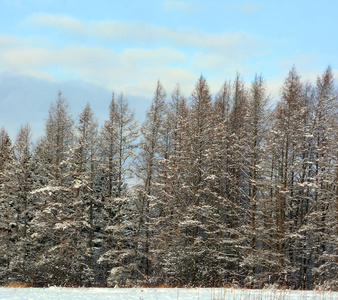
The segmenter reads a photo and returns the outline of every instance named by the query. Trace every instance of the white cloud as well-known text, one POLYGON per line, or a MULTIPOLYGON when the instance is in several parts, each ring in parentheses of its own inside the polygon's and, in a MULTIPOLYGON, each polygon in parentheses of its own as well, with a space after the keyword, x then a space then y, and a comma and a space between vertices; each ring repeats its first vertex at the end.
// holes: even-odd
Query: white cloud
POLYGON ((201 9, 202 5, 198 3, 189 1, 164 1, 162 5, 163 9, 167 11, 181 11, 187 13, 193 13, 198 11, 201 9))
POLYGON ((226 8, 229 10, 234 10, 241 13, 242 14, 247 15, 251 15, 256 13, 262 10, 263 6, 259 3, 254 1, 244 1, 246 2, 238 1, 233 1, 226 4, 226 8))
POLYGON ((240 9, 243 14, 247 14, 247 15, 256 13, 262 9, 262 6, 259 4, 255 2, 246 2, 241 5, 240 9))
POLYGON ((134 48, 132 49, 128 49, 122 52, 123 57, 127 60, 146 61, 151 61, 151 64, 166 64, 168 61, 183 62, 187 59, 186 58, 184 54, 175 49, 168 48, 146 49, 142 49, 134 48))
POLYGON ((153 95, 156 85, 157 80, 161 81, 164 87, 167 92, 168 98, 175 86, 179 83, 182 91, 185 95, 189 96, 191 92, 198 77, 194 72, 185 68, 179 67, 168 67, 166 68, 147 68, 143 71, 146 76, 143 76, 140 80, 140 86, 144 87, 148 87, 148 94, 153 95))
POLYGON ((17 74, 26 75, 41 79, 46 79, 54 81, 60 80, 72 80, 77 79, 109 89, 114 89, 136 95, 138 90, 142 90, 142 96, 149 96, 149 92, 153 87, 144 87, 144 78, 158 78, 170 70, 171 80, 177 81, 180 76, 181 69, 170 68, 170 64, 183 64, 186 60, 185 55, 178 50, 164 47, 152 49, 136 48, 132 48, 121 51, 115 51, 109 48, 78 45, 80 46, 73 45, 55 49, 34 47, 27 46, 18 48, 14 47, 9 47, 0 50, 0 70, 7 70, 17 74))
POLYGON ((15 69, 24 68, 28 68, 34 66, 42 66, 49 63, 52 55, 51 51, 46 49, 38 48, 23 47, 21 48, 13 48, 6 51, 1 51, 1 59, 3 63, 8 65, 15 69))
POLYGON ((41 25, 46 26, 57 28, 68 31, 73 33, 80 33, 84 31, 85 29, 85 24, 82 22, 74 18, 72 18, 68 16, 59 16, 51 14, 35 14, 28 18, 30 22, 41 25))
POLYGON ((326 69, 327 65, 323 65, 319 58, 312 54, 304 54, 302 55, 294 55, 290 57, 286 58, 280 59, 279 64, 280 68, 287 70, 285 73, 285 77, 294 65, 303 82, 316 83, 317 77, 321 75, 326 69))
POLYGON ((5 46, 14 45, 18 43, 19 39, 16 38, 12 36, 4 35, 0 35, 0 44, 1 46, 5 46))
POLYGON ((143 23, 125 22, 110 21, 90 22, 86 23, 73 18, 46 14, 37 14, 29 18, 30 21, 41 26, 48 26, 63 30, 67 33, 78 35, 88 36, 104 40, 111 41, 122 40, 143 45, 158 45, 161 41, 175 47, 185 46, 202 48, 203 49, 221 52, 229 50, 235 52, 242 49, 246 49, 250 52, 253 48, 257 49, 261 46, 261 42, 254 36, 243 33, 236 33, 226 32, 219 34, 212 34, 208 32, 200 31, 190 31, 179 29, 157 26, 143 23))
POLYGON ((0 36, 0 44, 4 46, 0 48, 0 71, 4 70, 41 79, 47 79, 55 82, 59 80, 78 80, 94 84, 107 89, 112 89, 137 96, 152 97, 154 86, 159 78, 170 92, 179 81, 184 92, 190 94, 193 87, 200 74, 214 78, 218 76, 222 79, 217 82, 217 90, 226 76, 233 76, 238 68, 244 65, 247 58, 261 53, 263 47, 255 37, 241 33, 227 33, 212 34, 202 31, 189 31, 145 24, 109 21, 93 22, 85 22, 66 16, 60 16, 44 14, 36 14, 28 19, 35 24, 62 31, 59 38, 63 41, 59 44, 55 37, 48 42, 48 35, 34 36, 34 41, 10 36, 0 36), (64 44, 64 39, 64 34, 71 34, 72 42, 64 44), (124 40, 128 43, 119 43, 124 40), (119 49, 113 46, 118 45, 119 49))

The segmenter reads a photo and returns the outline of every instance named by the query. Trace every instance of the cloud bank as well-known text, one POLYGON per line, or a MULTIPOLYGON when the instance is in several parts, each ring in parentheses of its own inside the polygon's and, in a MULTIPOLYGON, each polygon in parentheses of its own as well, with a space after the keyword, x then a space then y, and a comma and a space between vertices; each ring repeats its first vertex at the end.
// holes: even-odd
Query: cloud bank
MULTIPOLYGON (((161 79, 171 90, 179 80, 185 92, 191 91, 192 86, 200 74, 222 74, 226 77, 228 71, 233 71, 236 65, 256 53, 258 56, 262 51, 262 42, 255 37, 239 32, 210 33, 202 31, 190 31, 181 29, 158 26, 144 23, 124 22, 119 22, 111 20, 93 22, 85 22, 73 17, 48 14, 34 14, 25 21, 30 24, 46 31, 45 35, 35 37, 29 40, 14 36, 0 36, 0 68, 20 74, 53 81, 76 79, 110 89, 118 90, 130 94, 145 97, 151 97, 157 80, 161 79), (68 37, 70 42, 59 41, 54 37, 57 33, 63 38, 68 37), (48 35, 50 31, 53 37, 49 40, 48 35)), ((176 3, 166 2, 167 6, 172 8, 185 7, 186 3, 176 3)))

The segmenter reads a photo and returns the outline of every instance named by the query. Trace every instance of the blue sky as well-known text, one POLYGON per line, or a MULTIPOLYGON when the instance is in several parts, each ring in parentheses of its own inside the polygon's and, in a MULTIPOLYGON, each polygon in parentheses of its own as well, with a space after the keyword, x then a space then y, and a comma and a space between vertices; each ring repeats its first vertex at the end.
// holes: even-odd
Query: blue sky
POLYGON ((0 0, 0 127, 4 126, 14 139, 21 124, 30 122, 35 140, 43 134, 44 122, 51 102, 56 99, 57 91, 61 90, 68 101, 75 119, 89 101, 101 123, 106 118, 112 91, 125 93, 138 118, 142 118, 150 103, 158 78, 162 82, 169 96, 176 83, 180 83, 182 89, 188 98, 200 74, 206 77, 213 93, 217 92, 225 80, 234 79, 237 70, 249 84, 256 73, 261 73, 266 78, 269 91, 274 101, 278 99, 278 92, 288 71, 294 64, 304 80, 315 81, 316 77, 330 64, 335 72, 338 64, 338 41, 336 32, 338 28, 338 0, 232 1, 131 1, 99 0, 95 1, 77 0, 0 0))

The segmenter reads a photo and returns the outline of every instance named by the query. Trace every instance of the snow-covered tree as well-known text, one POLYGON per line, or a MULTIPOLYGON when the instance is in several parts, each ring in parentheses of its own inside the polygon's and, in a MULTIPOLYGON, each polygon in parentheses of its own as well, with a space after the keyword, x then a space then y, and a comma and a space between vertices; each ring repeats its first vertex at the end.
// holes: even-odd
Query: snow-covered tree
POLYGON ((11 185, 11 193, 13 196, 13 207, 15 208, 16 220, 11 221, 16 224, 16 236, 15 251, 10 264, 10 271, 13 277, 16 280, 23 282, 31 282, 32 280, 30 275, 32 271, 32 265, 31 261, 32 255, 30 247, 31 243, 31 239, 29 233, 30 221, 34 213, 30 193, 34 185, 31 164, 31 132, 29 124, 22 126, 18 134, 14 147, 14 160, 10 171, 5 173, 11 185))
POLYGON ((248 205, 245 210, 245 217, 242 221, 242 227, 244 254, 243 261, 241 265, 245 270, 247 274, 245 280, 245 285, 258 287, 263 282, 267 282, 271 269, 275 266, 269 266, 271 252, 266 249, 269 232, 269 226, 265 226, 264 218, 265 212, 265 186, 264 181, 266 175, 264 165, 265 160, 268 118, 267 104, 268 100, 266 84, 261 75, 256 74, 255 78, 248 93, 248 99, 247 110, 245 120, 245 130, 246 132, 244 144, 246 165, 246 176, 248 181, 246 185, 245 194, 247 195, 248 205))
POLYGON ((308 289, 321 284, 334 289, 338 289, 338 186, 338 110, 336 85, 332 71, 329 66, 313 85, 302 81, 294 66, 285 78, 280 95, 271 112, 266 109, 268 99, 265 81, 257 74, 249 89, 238 73, 233 83, 227 80, 213 99, 207 81, 202 75, 194 86, 190 99, 186 100, 178 84, 172 92, 170 101, 166 104, 166 92, 158 80, 153 100, 141 129, 140 143, 136 146, 138 139, 137 123, 124 95, 113 95, 109 110, 109 117, 98 134, 98 123, 88 103, 80 115, 75 126, 66 101, 60 91, 48 114, 44 136, 31 147, 30 129, 28 125, 22 127, 13 146, 5 129, 0 130, 0 285, 12 281, 29 282, 36 286, 57 285, 120 285, 149 284, 222 286, 233 283, 254 288, 269 284, 308 289))
POLYGON ((98 163, 97 150, 98 152, 98 123, 88 103, 79 117, 76 127, 76 136, 74 145, 70 152, 72 156, 70 160, 72 176, 72 181, 70 185, 73 192, 73 199, 69 204, 69 209, 73 210, 72 220, 70 220, 72 229, 74 232, 74 240, 77 260, 73 262, 77 264, 77 276, 76 280, 78 284, 85 284, 90 285, 96 280, 93 268, 93 261, 94 253, 93 249, 94 231, 94 218, 100 218, 96 214, 95 209, 97 202, 96 183, 98 163))
POLYGON ((157 268, 156 273, 158 282, 173 285, 184 285, 187 281, 187 261, 185 260, 184 245, 185 241, 183 231, 185 230, 180 227, 180 223, 184 216, 186 209, 186 194, 185 176, 187 169, 187 156, 186 149, 188 148, 187 129, 187 121, 188 110, 186 102, 178 85, 171 94, 171 100, 168 104, 165 116, 164 127, 164 148, 163 157, 159 163, 159 172, 154 185, 155 193, 157 196, 156 201, 160 209, 157 216, 156 225, 157 230, 154 233, 154 239, 156 244, 157 268))
POLYGON ((12 191, 13 187, 13 183, 11 182, 10 175, 13 174, 14 155, 11 141, 7 132, 3 127, 0 132, 0 258, 0 279, 2 284, 12 280, 10 272, 10 264, 12 259, 15 255, 15 246, 17 234, 16 223, 15 199, 12 191))
POLYGON ((106 207, 108 208, 108 221, 105 228, 109 239, 107 248, 99 260, 106 263, 106 266, 110 265, 109 274, 106 279, 108 284, 126 284, 127 279, 131 277, 133 261, 133 253, 132 246, 134 241, 132 239, 135 226, 133 222, 134 207, 127 190, 127 184, 132 174, 134 162, 136 158, 136 154, 134 150, 136 146, 135 141, 138 136, 138 124, 134 118, 134 113, 130 110, 127 99, 121 93, 116 101, 113 97, 110 107, 110 119, 106 123, 102 135, 103 139, 101 141, 104 153, 108 154, 105 159, 106 165, 106 170, 108 170, 109 177, 108 187, 109 203, 106 207))
POLYGON ((270 178, 270 197, 271 205, 275 208, 271 216, 275 225, 272 232, 274 236, 271 242, 280 257, 276 256, 275 267, 276 273, 272 275, 273 280, 283 284, 292 284, 296 287, 301 284, 306 271, 304 267, 305 252, 301 245, 306 244, 306 223, 310 198, 309 189, 311 182, 311 169, 312 135, 310 125, 311 99, 312 95, 311 88, 304 87, 294 66, 286 78, 281 91, 281 99, 274 111, 269 140, 270 178))
POLYGON ((163 158, 164 146, 164 127, 166 104, 166 93, 160 81, 158 80, 151 106, 147 112, 146 120, 141 127, 141 141, 139 147, 139 153, 136 166, 137 166, 136 172, 140 182, 136 188, 135 203, 137 210, 136 232, 134 250, 134 268, 132 272, 132 279, 138 278, 143 281, 149 282, 151 280, 152 268, 152 257, 154 249, 150 249, 155 241, 151 239, 154 232, 154 227, 156 220, 155 216, 159 214, 159 208, 157 204, 154 186, 159 170, 159 161, 163 158))
POLYGON ((57 100, 51 105, 46 123, 45 135, 37 146, 33 157, 36 172, 35 176, 39 181, 39 185, 31 192, 35 199, 35 203, 38 207, 32 223, 33 236, 35 240, 36 248, 34 250, 36 254, 35 262, 36 268, 40 270, 40 273, 35 274, 35 280, 39 282, 43 282, 45 276, 49 276, 51 282, 55 284, 70 284, 77 281, 78 270, 76 264, 76 237, 77 232, 74 229, 72 220, 75 212, 73 206, 74 192, 71 186, 73 180, 73 176, 70 150, 74 143, 73 120, 69 113, 68 104, 59 90, 57 100))
POLYGON ((322 75, 317 78, 315 91, 313 113, 314 157, 314 196, 313 211, 311 215, 311 220, 314 224, 313 228, 314 266, 313 274, 315 283, 323 284, 324 282, 333 288, 337 288, 338 284, 337 279, 337 263, 338 255, 336 250, 338 246, 336 241, 337 239, 337 207, 336 196, 337 184, 336 180, 337 160, 337 141, 336 137, 337 119, 337 98, 332 70, 329 66, 322 75))

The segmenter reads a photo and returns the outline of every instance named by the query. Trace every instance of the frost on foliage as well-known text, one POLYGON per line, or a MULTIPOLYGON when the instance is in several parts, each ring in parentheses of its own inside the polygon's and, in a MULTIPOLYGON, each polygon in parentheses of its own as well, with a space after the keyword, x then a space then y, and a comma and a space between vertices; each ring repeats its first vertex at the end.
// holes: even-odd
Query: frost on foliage
POLYGON ((337 202, 337 99, 332 72, 329 67, 314 85, 304 83, 293 67, 282 86, 280 98, 270 112, 266 107, 268 98, 265 81, 258 74, 249 87, 238 74, 233 82, 226 81, 214 99, 205 78, 201 75, 190 95, 183 96, 178 85, 171 95, 171 101, 166 103, 167 94, 158 81, 152 104, 148 111, 146 121, 141 128, 142 135, 139 141, 137 124, 123 94, 112 97, 108 118, 99 134, 97 121, 88 104, 79 116, 75 128, 64 97, 58 93, 56 103, 52 104, 46 122, 46 133, 30 154, 28 127, 23 127, 13 148, 6 131, 0 130, 0 285, 8 282, 10 278, 19 281, 26 280, 37 285, 128 285, 136 283, 151 285, 183 286, 187 285, 222 286, 236 283, 253 288, 276 285, 282 287, 310 289, 314 286, 337 289, 337 251, 338 243, 337 202), (137 177, 132 188, 129 180, 132 175, 137 177))
POLYGON ((69 190, 64 187, 60 186, 46 186, 41 188, 31 191, 31 193, 32 195, 40 193, 48 193, 50 195, 55 192, 69 190))

